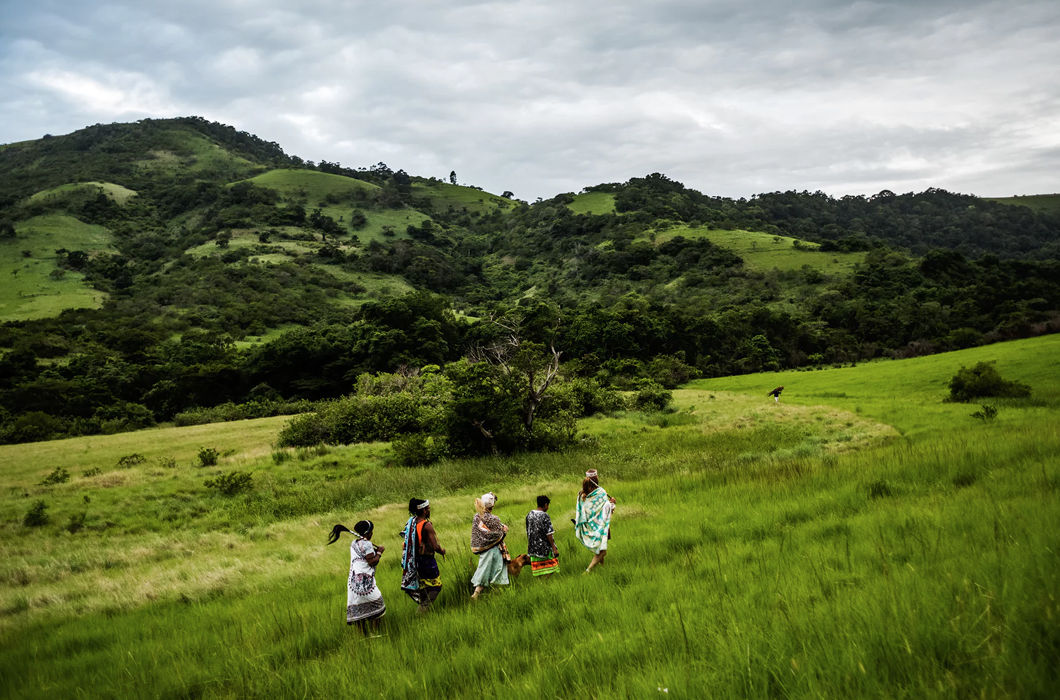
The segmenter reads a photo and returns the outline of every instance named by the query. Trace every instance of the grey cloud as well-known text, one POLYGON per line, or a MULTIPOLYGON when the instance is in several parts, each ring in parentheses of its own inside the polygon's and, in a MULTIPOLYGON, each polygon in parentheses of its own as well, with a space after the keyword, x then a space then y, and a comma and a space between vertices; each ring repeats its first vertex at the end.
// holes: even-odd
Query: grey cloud
POLYGON ((0 142, 69 131, 93 122, 197 113, 258 134, 303 157, 363 166, 381 160, 416 174, 445 176, 454 168, 463 180, 530 199, 605 181, 619 181, 658 170, 706 192, 738 196, 788 187, 847 193, 853 188, 961 187, 973 192, 1060 190, 1055 117, 1060 91, 1052 78, 1060 53, 1055 37, 1060 21, 1050 1, 841 2, 834 0, 785 1, 615 0, 610 3, 565 1, 388 3, 330 0, 304 2, 113 2, 103 5, 47 0, 25 8, 0 36, 0 142), (88 96, 70 90, 56 76, 79 76, 99 90, 88 96), (128 103, 113 105, 115 93, 128 103))

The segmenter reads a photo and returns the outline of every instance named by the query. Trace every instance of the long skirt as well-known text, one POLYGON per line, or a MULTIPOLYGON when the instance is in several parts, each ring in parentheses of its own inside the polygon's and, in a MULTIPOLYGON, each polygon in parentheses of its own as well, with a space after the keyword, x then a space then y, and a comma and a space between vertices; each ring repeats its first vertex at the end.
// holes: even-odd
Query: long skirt
POLYGON ((559 559, 553 556, 545 557, 541 557, 530 555, 532 576, 540 576, 554 573, 559 570, 559 559))
POLYGON ((433 602, 441 591, 442 585, 439 568, 434 555, 416 555, 416 561, 418 576, 416 589, 403 589, 414 601, 420 604, 433 602))
POLYGON ((509 585, 508 571, 499 547, 494 547, 479 555, 478 566, 471 580, 472 585, 485 587, 492 584, 509 585))
POLYGON ((374 577, 355 574, 351 576, 351 584, 348 591, 347 608, 347 624, 381 618, 385 613, 386 608, 381 592, 375 584, 374 577))

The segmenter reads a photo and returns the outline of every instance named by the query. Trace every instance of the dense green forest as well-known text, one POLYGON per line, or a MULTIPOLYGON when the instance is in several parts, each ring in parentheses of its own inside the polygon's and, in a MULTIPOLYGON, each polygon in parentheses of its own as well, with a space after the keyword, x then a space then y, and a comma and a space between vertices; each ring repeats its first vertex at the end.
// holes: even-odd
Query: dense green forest
POLYGON ((350 394, 361 374, 449 364, 511 337, 561 352, 563 376, 621 390, 675 386, 692 378, 851 363, 881 357, 905 357, 1060 331, 1060 216, 1055 208, 1000 202, 943 191, 834 198, 818 192, 775 192, 740 200, 704 195, 658 173, 528 203, 435 178, 416 177, 382 163, 358 169, 286 155, 279 145, 197 117, 105 125, 0 147, 0 273, 12 281, 0 302, 0 441, 16 442, 131 429, 165 421, 196 421, 305 411, 313 402, 350 394))

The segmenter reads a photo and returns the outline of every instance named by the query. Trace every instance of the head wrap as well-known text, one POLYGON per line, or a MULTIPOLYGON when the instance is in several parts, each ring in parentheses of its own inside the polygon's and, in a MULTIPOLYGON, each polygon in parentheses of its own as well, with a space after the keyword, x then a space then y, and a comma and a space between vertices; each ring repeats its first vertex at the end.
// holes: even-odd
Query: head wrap
POLYGON ((589 469, 585 474, 586 478, 597 478, 599 472, 595 469, 589 469))
POLYGON ((430 504, 429 499, 425 499, 421 504, 417 505, 417 510, 421 510, 425 509, 430 506, 430 504))
POLYGON ((490 492, 481 496, 481 502, 486 509, 491 508, 495 505, 496 499, 496 495, 490 492))

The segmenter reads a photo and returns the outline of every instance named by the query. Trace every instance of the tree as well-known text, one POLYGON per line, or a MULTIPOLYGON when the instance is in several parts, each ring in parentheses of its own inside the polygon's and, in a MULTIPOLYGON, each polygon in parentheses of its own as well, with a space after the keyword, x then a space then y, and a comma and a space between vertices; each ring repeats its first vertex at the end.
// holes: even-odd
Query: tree
POLYGON ((451 171, 449 178, 450 183, 454 185, 457 184, 457 177, 455 171, 451 171))

